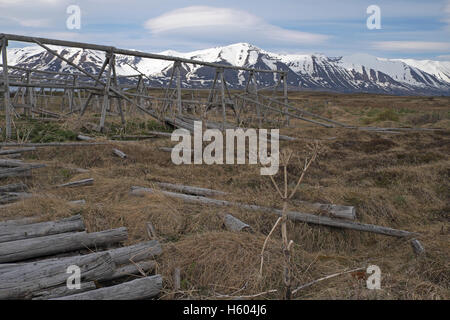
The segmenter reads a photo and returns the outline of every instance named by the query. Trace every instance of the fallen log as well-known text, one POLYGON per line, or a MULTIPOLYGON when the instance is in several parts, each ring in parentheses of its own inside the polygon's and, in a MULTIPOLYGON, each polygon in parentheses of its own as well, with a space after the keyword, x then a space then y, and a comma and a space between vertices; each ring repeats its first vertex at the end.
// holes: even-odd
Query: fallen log
POLYGON ((227 213, 224 217, 224 224, 227 230, 234 232, 249 231, 251 231, 251 227, 247 224, 227 213))
POLYGON ((78 140, 86 141, 90 141, 95 140, 94 138, 87 136, 79 134, 77 137, 78 140))
MULTIPOLYGON (((32 296, 32 293, 35 291, 62 285, 66 282, 69 276, 66 269, 71 265, 63 261, 46 264, 27 263, 18 268, 0 274, 0 299, 24 298, 32 296)), ((115 266, 109 254, 105 253, 96 256, 88 255, 78 257, 75 264, 81 269, 81 279, 84 281, 92 281, 109 276, 114 273, 115 266)))
MULTIPOLYGON (((159 150, 166 152, 172 152, 172 149, 174 148, 170 147, 159 147, 159 150)), ((193 152, 192 148, 191 150, 191 154, 193 152)))
POLYGON ((34 169, 46 167, 46 165, 44 164, 32 164, 34 165, 29 165, 11 168, 0 170, 0 178, 12 177, 23 176, 24 174, 27 175, 31 174, 31 169, 34 169))
MULTIPOLYGON (((36 149, 35 147, 30 147, 28 148, 10 149, 3 150, 5 149, 0 150, 0 155, 6 155, 18 153, 33 151, 37 150, 36 149)), ((2 145, 5 146, 5 144, 2 145)))
POLYGON ((97 287, 93 281, 85 282, 80 283, 80 289, 70 289, 65 285, 58 287, 54 288, 50 288, 32 293, 32 300, 47 300, 71 295, 92 290, 96 289, 97 287))
POLYGON ((1 195, 0 196, 0 204, 6 204, 18 201, 24 199, 31 198, 32 196, 32 194, 31 193, 21 192, 8 192, 1 195))
POLYGON ((356 211, 354 207, 352 206, 348 206, 332 204, 313 203, 304 201, 296 200, 293 202, 302 204, 309 205, 317 209, 325 211, 332 215, 333 217, 351 220, 355 220, 356 218, 356 211))
MULTIPOLYGON (((153 259, 162 253, 162 249, 160 243, 154 239, 150 241, 144 242, 129 246, 112 249, 106 251, 90 253, 88 255, 97 256, 104 253, 108 253, 111 257, 112 261, 118 266, 137 262, 145 260, 153 259)), ((58 258, 50 258, 32 262, 36 265, 46 265, 52 263, 57 263, 76 264, 78 258, 86 255, 77 255, 79 256, 74 256, 58 258)), ((4 272, 10 270, 29 264, 29 262, 9 263, 0 264, 0 272, 4 272)))
POLYGON ((93 184, 94 180, 93 178, 87 178, 89 179, 85 179, 77 181, 67 183, 56 186, 60 188, 63 187, 75 187, 84 186, 88 186, 93 184))
POLYGON ((75 215, 75 216, 64 219, 57 221, 53 221, 30 224, 15 226, 11 226, 7 228, 0 228, 0 243, 3 242, 14 241, 23 239, 27 239, 46 236, 56 234, 60 234, 70 232, 79 231, 83 231, 85 227, 80 215, 75 215))
POLYGON ((33 223, 39 220, 35 217, 26 217, 28 218, 23 218, 19 219, 2 221, 0 223, 0 228, 24 225, 33 223))
POLYGON ((4 155, 3 154, 2 159, 14 159, 21 158, 22 156, 22 154, 20 153, 16 153, 14 154, 4 155))
POLYGON ((93 247, 96 248, 123 241, 127 239, 127 232, 126 228, 119 228, 104 231, 91 233, 81 232, 73 232, 33 238, 0 243, 0 263, 19 261, 39 257, 49 256, 49 255, 93 247))
POLYGON ((86 204, 86 201, 83 199, 79 200, 69 201, 69 204, 74 205, 82 205, 86 204))
POLYGON ((28 186, 23 183, 14 183, 16 184, 11 184, 0 186, 0 193, 5 192, 12 192, 23 191, 27 190, 28 186))
MULTIPOLYGON (((360 223, 342 220, 321 216, 293 211, 288 211, 287 215, 290 220, 303 222, 311 224, 322 225, 332 227, 348 229, 398 237, 407 237, 415 235, 415 233, 407 231, 369 224, 360 223)), ((205 197, 188 195, 159 190, 165 195, 183 200, 189 202, 199 203, 220 206, 234 206, 248 210, 272 213, 281 216, 282 214, 282 210, 254 205, 245 204, 223 200, 219 200, 205 197)), ((141 196, 147 193, 155 193, 155 190, 148 188, 132 187, 131 194, 141 196)))
POLYGON ((123 159, 127 158, 127 155, 123 152, 117 149, 113 148, 112 150, 115 155, 123 159))
POLYGON ((12 167, 22 166, 25 164, 21 161, 23 160, 16 160, 4 159, 0 159, 0 167, 7 167, 11 168, 12 167))
POLYGON ((167 190, 176 191, 182 193, 194 195, 205 196, 220 196, 225 195, 228 193, 220 191, 206 188, 203 188, 184 185, 167 183, 160 182, 156 182, 155 184, 160 187, 167 190))
POLYGON ((128 276, 138 275, 143 276, 147 276, 147 273, 154 270, 156 265, 156 261, 144 261, 137 263, 124 265, 115 269, 114 273, 105 277, 99 280, 104 281, 109 281, 119 279, 128 276))
POLYGON ((151 222, 147 222, 146 225, 147 234, 150 240, 157 239, 157 234, 155 229, 152 223, 151 222))
MULTIPOLYGON (((128 139, 139 140, 155 138, 157 136, 155 135, 122 135, 124 136, 119 135, 115 135, 111 137, 113 140, 116 139, 128 139)), ((170 134, 169 135, 170 137, 170 134)))
POLYGON ((111 256, 114 262, 119 265, 127 264, 131 262, 136 262, 148 259, 152 259, 161 254, 162 250, 161 246, 159 242, 155 240, 149 240, 151 241, 142 242, 134 245, 113 249, 107 251, 111 256))
POLYGON ((416 239, 412 239, 411 241, 411 245, 414 251, 414 253, 418 256, 419 256, 425 253, 425 249, 424 248, 420 242, 420 241, 416 239))
POLYGON ((158 275, 142 278, 116 285, 73 295, 54 299, 55 300, 129 300, 146 299, 151 298, 159 294, 162 288, 162 277, 158 275))
POLYGON ((37 143, 21 143, 7 142, 9 143, 4 143, 0 144, 0 147, 13 147, 17 146, 36 147, 34 148, 41 147, 55 147, 74 146, 72 147, 81 146, 87 146, 106 145, 110 143, 108 142, 59 142, 37 143))

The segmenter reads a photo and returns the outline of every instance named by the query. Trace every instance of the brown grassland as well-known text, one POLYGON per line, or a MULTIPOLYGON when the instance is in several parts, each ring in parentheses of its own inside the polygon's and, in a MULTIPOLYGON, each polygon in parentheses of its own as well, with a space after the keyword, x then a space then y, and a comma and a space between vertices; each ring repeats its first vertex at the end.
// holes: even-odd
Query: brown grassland
MULTIPOLYGON (((417 232, 427 253, 416 257, 408 240, 354 231, 288 222, 288 236, 294 242, 292 254, 293 288, 327 275, 373 264, 378 265, 382 270, 381 290, 368 290, 364 280, 349 274, 323 281, 299 291, 293 299, 450 299, 450 235, 449 223, 450 201, 450 97, 406 97, 360 94, 351 95, 314 92, 291 92, 289 102, 318 114, 356 126, 446 128, 442 131, 405 132, 400 134, 379 133, 339 128, 323 128, 293 119, 290 127, 281 129, 280 133, 299 138, 296 142, 280 141, 280 150, 294 150, 296 158, 288 165, 288 177, 293 184, 301 171, 308 144, 316 139, 324 146, 321 154, 311 166, 294 198, 309 201, 356 206, 357 221, 417 232)), ((283 297, 283 263, 282 242, 279 229, 271 236, 264 254, 263 278, 258 278, 261 247, 278 216, 265 213, 251 212, 236 208, 224 208, 187 203, 159 194, 137 197, 128 195, 132 185, 152 187, 155 181, 175 183, 222 190, 230 193, 224 199, 281 208, 281 202, 269 178, 259 174, 259 165, 173 165, 169 153, 160 151, 157 147, 174 145, 168 138, 154 138, 142 141, 82 147, 48 147, 24 154, 23 160, 47 164, 46 168, 34 170, 32 177, 24 180, 35 196, 0 209, 0 220, 34 216, 47 220, 68 216, 77 213, 81 214, 89 232, 125 226, 129 233, 128 245, 148 239, 145 222, 151 221, 164 248, 156 270, 164 276, 162 299, 185 298, 215 299, 223 295, 252 295, 274 289, 278 291, 259 296, 260 299, 279 299, 283 297), (220 213, 230 213, 250 225, 255 232, 234 233, 225 230, 220 213), (95 178, 94 186, 68 189, 51 187, 57 184, 89 177, 95 178), (175 267, 181 269, 181 292, 174 293, 172 276, 175 267), (120 159, 111 153, 112 146, 128 154, 127 159, 120 159), (85 199, 86 206, 71 206, 67 201, 85 199), (77 173, 76 168, 89 169, 86 173, 77 173)), ((48 125, 58 132, 59 140, 73 139, 73 133, 95 134, 98 141, 106 140, 106 136, 88 131, 83 125, 86 121, 98 123, 98 114, 90 113, 82 121, 76 116, 48 125)), ((151 129, 161 129, 143 115, 128 116, 127 134, 142 134, 151 129)), ((39 122, 16 118, 14 134, 25 135, 39 122)), ((41 133, 47 129, 40 127, 28 135, 28 141, 53 141, 51 134, 41 133)), ((293 205, 288 209, 319 214, 325 214, 307 206, 293 205)), ((119 120, 108 116, 107 121, 111 129, 118 126, 119 120)), ((1 184, 14 183, 16 179, 2 179, 1 184)), ((281 170, 275 180, 282 182, 281 170)))

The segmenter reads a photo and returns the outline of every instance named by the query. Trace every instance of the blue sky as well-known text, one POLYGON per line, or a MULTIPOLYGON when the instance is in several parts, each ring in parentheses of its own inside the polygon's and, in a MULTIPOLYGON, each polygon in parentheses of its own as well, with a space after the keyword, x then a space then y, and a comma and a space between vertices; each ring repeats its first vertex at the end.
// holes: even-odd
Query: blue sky
POLYGON ((419 1, 415 0, 344 0, 340 1, 324 0, 291 0, 271 1, 235 0, 219 1, 173 0, 169 1, 105 0, 78 1, 62 0, 0 0, 0 32, 21 34, 95 43, 154 52, 166 50, 188 51, 241 42, 248 42, 266 50, 283 53, 311 53, 318 52, 333 56, 363 53, 390 58, 409 58, 443 60, 450 60, 450 0, 419 1), (67 15, 66 10, 69 5, 78 5, 81 10, 81 30, 69 30, 66 26, 67 15), (381 13, 381 29, 369 30, 365 24, 369 15, 365 12, 369 5, 378 5, 381 13))

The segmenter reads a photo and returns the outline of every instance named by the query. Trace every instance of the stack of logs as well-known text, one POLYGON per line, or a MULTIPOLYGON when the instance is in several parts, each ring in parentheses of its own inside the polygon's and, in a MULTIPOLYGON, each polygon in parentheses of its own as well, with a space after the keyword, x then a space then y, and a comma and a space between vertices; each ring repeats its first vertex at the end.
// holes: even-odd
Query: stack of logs
POLYGON ((155 271, 156 263, 153 259, 161 254, 162 250, 158 241, 152 240, 125 247, 120 247, 116 245, 128 238, 126 227, 98 232, 87 233, 81 216, 77 215, 57 221, 39 222, 34 218, 30 218, 0 222, 0 299, 53 299, 74 300, 149 299, 158 295, 162 287, 162 276, 149 274, 155 271), (77 289, 76 274, 74 266, 79 268, 80 285, 77 289), (106 251, 97 251, 104 247, 106 251))
MULTIPOLYGON (((26 148, 10 149, 1 149, 0 152, 1 159, 0 160, 0 179, 4 179, 16 177, 30 177, 32 169, 35 169, 45 167, 45 164, 30 163, 26 163, 16 158, 19 158, 23 152, 35 151, 35 147, 24 147, 26 148)), ((23 199, 29 198, 33 195, 27 192, 27 186, 22 183, 13 183, 15 184, 0 185, 0 207, 23 199)))

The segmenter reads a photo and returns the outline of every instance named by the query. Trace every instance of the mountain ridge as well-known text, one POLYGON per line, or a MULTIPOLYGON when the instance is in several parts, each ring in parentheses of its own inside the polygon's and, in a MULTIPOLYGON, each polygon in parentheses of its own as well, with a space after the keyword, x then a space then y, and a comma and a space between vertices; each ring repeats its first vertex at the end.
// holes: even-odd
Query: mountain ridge
MULTIPOLYGON (((248 43, 236 43, 231 45, 199 50, 184 53, 171 50, 162 51, 160 54, 237 66, 261 69, 282 70, 288 72, 288 85, 290 90, 321 90, 347 93, 356 92, 398 94, 405 95, 450 95, 450 62, 444 61, 404 59, 387 59, 359 53, 337 57, 329 57, 323 54, 280 54, 267 51, 248 43)), ((118 75, 136 74, 135 68, 150 78, 149 84, 153 86, 166 86, 170 78, 172 62, 168 61, 118 55, 115 60, 118 75)), ((74 68, 37 46, 20 48, 8 48, 8 60, 10 65, 49 71, 73 72, 74 68)), ((90 50, 52 46, 52 48, 69 60, 78 64, 89 72, 94 73, 100 70, 104 57, 104 53, 90 50)), ((207 88, 214 79, 214 70, 207 67, 182 63, 183 87, 207 88)), ((225 77, 230 88, 242 88, 248 78, 248 72, 230 70, 226 70, 225 77)), ((277 80, 272 74, 256 74, 256 80, 259 85, 270 86, 276 84, 277 80)))

